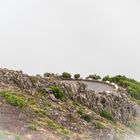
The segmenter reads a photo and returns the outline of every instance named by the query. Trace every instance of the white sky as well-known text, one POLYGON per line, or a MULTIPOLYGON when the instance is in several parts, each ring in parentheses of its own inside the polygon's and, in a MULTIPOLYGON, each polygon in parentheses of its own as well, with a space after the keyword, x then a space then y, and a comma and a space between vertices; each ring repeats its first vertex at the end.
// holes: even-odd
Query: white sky
POLYGON ((64 70, 72 73, 80 73, 84 75, 95 73, 102 75, 108 75, 124 74, 130 77, 140 80, 140 62, 139 64, 140 56, 140 1, 138 0, 0 0, 0 51, 1 49, 0 58, 0 67, 4 67, 12 69, 22 69, 24 72, 34 74, 47 72, 62 73, 64 70))

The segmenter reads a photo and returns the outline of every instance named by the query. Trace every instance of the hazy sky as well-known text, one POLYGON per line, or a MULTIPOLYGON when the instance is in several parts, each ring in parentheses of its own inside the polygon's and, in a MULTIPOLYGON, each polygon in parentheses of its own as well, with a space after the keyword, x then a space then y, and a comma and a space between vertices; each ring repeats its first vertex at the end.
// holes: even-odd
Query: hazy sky
POLYGON ((12 69, 21 69, 25 72, 33 74, 38 73, 50 72, 59 73, 66 71, 73 73, 80 73, 84 75, 97 73, 101 75, 110 75, 123 74, 140 80, 140 7, 140 0, 1 0, 0 5, 0 67, 6 67, 12 69))

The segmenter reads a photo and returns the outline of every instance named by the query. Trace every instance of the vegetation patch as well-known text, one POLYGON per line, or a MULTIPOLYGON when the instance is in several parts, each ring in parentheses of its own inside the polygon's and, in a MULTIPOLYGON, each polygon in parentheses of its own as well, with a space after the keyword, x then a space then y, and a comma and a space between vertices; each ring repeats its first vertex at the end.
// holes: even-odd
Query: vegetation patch
POLYGON ((61 133, 66 136, 69 134, 69 130, 65 129, 61 129, 61 133))
POLYGON ((14 93, 6 92, 0 92, 0 96, 4 97, 8 103, 14 106, 23 107, 27 104, 26 103, 23 98, 22 98, 18 96, 13 94, 14 93))
POLYGON ((39 117, 46 117, 46 112, 44 110, 40 108, 35 107, 32 109, 36 112, 34 113, 37 113, 39 117))
POLYGON ((54 95, 57 99, 64 100, 65 99, 65 95, 63 90, 57 86, 50 86, 49 89, 50 87, 50 91, 51 89, 54 95))
POLYGON ((94 80, 98 80, 102 78, 98 75, 94 74, 93 75, 89 75, 89 76, 85 78, 88 79, 90 78, 94 80))
POLYGON ((38 120, 40 125, 44 126, 48 126, 50 128, 54 130, 58 130, 61 134, 66 135, 70 134, 69 133, 69 132, 70 131, 65 128, 54 122, 53 120, 44 118, 39 118, 38 120))
POLYGON ((61 127, 53 121, 49 119, 47 121, 46 119, 47 126, 52 129, 60 129, 61 127))
POLYGON ((71 79, 71 74, 67 72, 63 72, 62 74, 62 78, 65 79, 71 79))
POLYGON ((36 104, 35 100, 31 97, 27 99, 28 104, 31 105, 35 105, 36 104))
POLYGON ((80 74, 75 74, 74 77, 75 81, 76 80, 80 78, 80 74))
POLYGON ((105 118, 113 122, 114 122, 114 119, 112 113, 107 111, 102 111, 101 113, 100 111, 100 116, 105 118))
POLYGON ((137 82, 136 80, 125 77, 125 76, 118 75, 114 77, 111 77, 107 76, 103 78, 103 81, 110 81, 112 84, 112 82, 117 84, 122 87, 127 89, 127 91, 130 95, 131 97, 137 100, 140 100, 140 82, 137 82))
POLYGON ((27 126, 27 128, 32 129, 30 130, 36 131, 37 130, 37 126, 35 124, 31 123, 30 122, 27 126))
POLYGON ((85 121, 89 123, 89 121, 90 123, 92 119, 90 115, 86 114, 84 111, 80 110, 78 110, 77 113, 79 114, 81 118, 85 120, 85 121))
POLYGON ((95 123, 95 128, 98 129, 102 129, 106 127, 100 122, 98 121, 96 122, 95 123))

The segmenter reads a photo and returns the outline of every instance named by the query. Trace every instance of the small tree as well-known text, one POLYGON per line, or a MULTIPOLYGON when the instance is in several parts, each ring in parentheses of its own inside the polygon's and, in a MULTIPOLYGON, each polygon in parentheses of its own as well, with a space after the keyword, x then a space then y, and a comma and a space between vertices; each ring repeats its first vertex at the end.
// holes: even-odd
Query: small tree
POLYGON ((44 77, 50 77, 51 75, 51 73, 44 73, 44 77))
POLYGON ((79 79, 80 78, 80 74, 75 74, 74 77, 75 79, 79 79))
POLYGON ((90 78, 94 80, 98 80, 102 78, 100 76, 95 74, 96 75, 89 75, 87 78, 87 79, 90 78))
POLYGON ((71 79, 71 74, 66 72, 63 72, 62 74, 62 78, 67 79, 71 79))
POLYGON ((58 77, 58 74, 50 73, 44 73, 44 77, 58 77))
POLYGON ((103 79, 103 81, 110 81, 110 77, 109 76, 105 76, 103 79))

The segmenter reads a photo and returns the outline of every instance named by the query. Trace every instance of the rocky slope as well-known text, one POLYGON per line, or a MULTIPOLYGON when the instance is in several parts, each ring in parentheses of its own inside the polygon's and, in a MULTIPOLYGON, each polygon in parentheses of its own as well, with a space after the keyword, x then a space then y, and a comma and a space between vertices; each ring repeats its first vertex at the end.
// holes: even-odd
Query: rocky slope
MULTIPOLYGON (((131 122, 135 120, 139 121, 139 106, 134 102, 130 100, 124 90, 120 89, 115 92, 97 92, 88 89, 86 85, 81 82, 77 82, 68 84, 61 82, 61 79, 51 78, 46 78, 39 76, 31 76, 24 74, 20 71, 14 71, 6 69, 0 69, 0 130, 1 128, 0 138, 7 140, 23 139, 24 140, 54 140, 58 139, 73 140, 116 140, 121 139, 127 140, 131 139, 131 140, 139 138, 133 132, 130 126, 131 122)), ((139 129, 137 133, 139 133, 139 129)))

